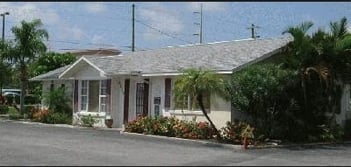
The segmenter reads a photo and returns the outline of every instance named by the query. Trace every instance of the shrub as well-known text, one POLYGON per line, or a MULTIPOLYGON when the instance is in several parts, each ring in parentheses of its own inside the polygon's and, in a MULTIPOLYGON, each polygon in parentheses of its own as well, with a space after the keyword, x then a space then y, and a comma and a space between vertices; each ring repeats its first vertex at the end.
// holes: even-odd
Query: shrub
POLYGON ((32 106, 24 106, 24 114, 26 114, 29 119, 32 119, 33 117, 33 111, 36 110, 36 107, 32 106))
POLYGON ((156 118, 138 116, 135 120, 131 121, 126 124, 125 131, 129 132, 138 133, 150 134, 157 135, 173 137, 185 138, 194 139, 209 139, 213 138, 214 134, 214 130, 209 125, 207 122, 200 122, 188 121, 180 120, 174 117, 154 117, 156 118))
POLYGON ((82 126, 87 127, 93 127, 94 124, 97 123, 97 119, 96 121, 95 118, 93 118, 90 114, 87 116, 82 116, 81 119, 82 126))
POLYGON ((328 141, 328 142, 332 141, 336 141, 342 138, 344 134, 344 132, 342 128, 337 124, 335 125, 330 127, 325 125, 319 126, 320 130, 321 130, 320 135, 315 138, 319 140, 317 141, 328 141))
POLYGON ((45 122, 47 115, 48 117, 49 111, 48 109, 44 109, 34 108, 31 110, 32 116, 32 120, 38 122, 45 122))
POLYGON ((224 141, 228 143, 235 144, 241 144, 244 137, 246 137, 249 139, 253 140, 254 138, 254 132, 253 134, 254 129, 248 123, 239 121, 229 122, 229 120, 226 124, 226 126, 221 129, 222 136, 224 141))
POLYGON ((72 116, 69 115, 65 113, 61 113, 49 112, 46 116, 44 120, 43 119, 43 123, 56 124, 71 124, 72 122, 72 116))
POLYGON ((72 114, 72 110, 70 105, 68 104, 71 102, 70 98, 65 92, 65 88, 59 87, 61 88, 57 88, 49 92, 43 96, 44 104, 46 104, 52 112, 63 112, 68 114, 72 114))
POLYGON ((12 120, 17 120, 23 118, 23 115, 13 107, 9 108, 8 115, 9 113, 9 119, 12 120))
POLYGON ((9 107, 6 105, 0 105, 0 114, 7 114, 9 110, 9 107))

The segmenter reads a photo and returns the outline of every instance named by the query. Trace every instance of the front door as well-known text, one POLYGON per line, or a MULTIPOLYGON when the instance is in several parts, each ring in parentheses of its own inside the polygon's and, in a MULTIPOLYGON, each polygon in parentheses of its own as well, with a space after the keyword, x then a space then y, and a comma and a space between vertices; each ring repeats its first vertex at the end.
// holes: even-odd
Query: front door
POLYGON ((129 96, 130 80, 128 79, 125 80, 124 99, 124 122, 123 120, 124 124, 128 123, 129 106, 129 96))

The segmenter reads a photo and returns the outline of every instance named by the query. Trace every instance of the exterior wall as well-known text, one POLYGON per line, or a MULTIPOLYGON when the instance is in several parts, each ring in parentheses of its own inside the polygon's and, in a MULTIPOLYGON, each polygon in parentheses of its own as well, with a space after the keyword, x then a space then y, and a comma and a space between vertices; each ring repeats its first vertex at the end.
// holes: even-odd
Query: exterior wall
MULTIPOLYGON (((77 67, 76 72, 72 73, 71 72, 71 77, 75 79, 73 80, 72 81, 72 88, 74 88, 74 80, 90 80, 88 81, 95 80, 93 81, 109 79, 101 75, 100 71, 99 71, 91 66, 85 62, 81 62, 83 63, 77 67)), ((78 111, 73 113, 73 125, 77 125, 81 124, 80 118, 83 116, 87 116, 90 115, 94 117, 96 121, 98 122, 94 124, 94 127, 106 127, 105 123, 104 122, 106 117, 106 113, 104 112, 98 112, 98 107, 93 108, 89 108, 91 107, 90 103, 88 109, 89 112, 82 112, 78 111)), ((98 101, 94 103, 99 103, 99 97, 89 97, 88 103, 91 100, 98 101)), ((112 97, 112 91, 113 93, 112 86, 112 79, 111 81, 111 98, 114 98, 112 97)), ((99 91, 99 84, 96 84, 97 87, 95 91, 99 91)), ((90 83, 89 86, 89 93, 91 93, 90 90, 90 83)), ((72 109, 74 106, 73 101, 72 103, 72 109)), ((72 100, 73 98, 73 89, 72 91, 72 100)), ((111 115, 113 110, 111 107, 111 115)), ((79 107, 81 105, 78 105, 78 109, 79 107)), ((78 97, 79 99, 79 94, 78 97)), ((111 100, 112 103, 112 99, 111 100)))
MULTIPOLYGON (((165 76, 163 77, 154 77, 150 78, 150 86, 149 109, 151 116, 155 116, 155 110, 154 97, 161 97, 160 110, 160 115, 165 116, 174 116, 179 119, 186 120, 207 121, 202 112, 203 111, 187 111, 173 110, 174 106, 173 95, 172 96, 171 104, 171 108, 168 112, 164 107, 165 97, 165 78, 172 78, 172 88, 173 90, 175 80, 175 76, 165 76)), ((221 98, 217 96, 211 95, 211 111, 207 114, 211 119, 217 128, 225 126, 226 122, 231 120, 231 107, 230 103, 221 98)))
MULTIPOLYGON (((225 126, 227 121, 231 121, 231 107, 230 102, 228 102, 221 98, 222 97, 211 96, 211 106, 210 113, 207 114, 218 129, 225 126)), ((170 115, 174 115, 175 117, 179 119, 191 121, 191 120, 200 121, 206 121, 208 122, 206 118, 200 110, 196 111, 183 111, 175 110, 177 111, 172 111, 171 110, 170 115)))
POLYGON ((350 88, 350 84, 344 84, 342 97, 341 100, 341 110, 340 114, 337 114, 336 119, 337 123, 343 127, 344 127, 345 123, 345 122, 347 119, 351 119, 351 104, 350 93, 351 89, 350 88))
MULTIPOLYGON (((139 77, 141 76, 126 76, 124 77, 113 77, 111 80, 111 92, 110 99, 111 111, 110 115, 114 121, 112 127, 119 128, 123 128, 124 110, 124 85, 125 79, 130 79, 129 102, 128 121, 134 120, 136 117, 136 83, 143 83, 145 78, 149 78, 149 100, 148 102, 149 116, 156 116, 155 107, 159 107, 159 116, 174 116, 180 119, 202 121, 207 121, 201 111, 184 111, 174 110, 173 94, 171 100, 171 108, 168 112, 164 107, 165 99, 165 78, 172 78, 172 90, 175 82, 175 76, 139 77), (160 98, 160 104, 155 104, 154 98, 160 98)), ((225 101, 219 97, 211 96, 211 110, 209 116, 217 127, 218 128, 225 126, 226 122, 231 120, 231 109, 230 102, 225 101)), ((72 76, 74 78, 78 80, 99 80, 106 79, 108 78, 101 77, 99 71, 89 66, 82 66, 79 71, 72 76)), ((107 113, 93 112, 75 112, 73 115, 73 124, 80 124, 80 116, 91 115, 99 121, 93 126, 100 127, 106 127, 104 121, 107 113)), ((74 80, 69 80, 69 84, 65 84, 68 90, 67 91, 72 99, 72 109, 73 107, 73 98, 74 80)), ((50 90, 50 81, 45 81, 43 84, 43 89, 50 90)), ((58 80, 54 81, 58 87, 64 82, 65 83, 68 81, 58 80)))
MULTIPOLYGON (((155 116, 155 106, 158 105, 159 107, 159 112, 160 116, 174 116, 180 119, 186 120, 207 121, 202 112, 200 111, 188 111, 172 110, 168 111, 164 108, 165 90, 165 78, 172 78, 172 86, 173 88, 175 77, 173 76, 164 76, 160 77, 131 77, 130 82, 131 88, 130 86, 129 107, 129 115, 128 120, 130 121, 136 119, 136 82, 143 82, 143 79, 150 78, 149 85, 149 116, 155 116), (154 103, 154 99, 159 97, 161 100, 159 105, 154 103)), ((226 102, 221 98, 217 96, 211 96, 211 112, 208 114, 209 116, 217 127, 221 127, 225 126, 226 122, 231 120, 231 109, 230 102, 226 102)), ((123 117, 123 107, 117 112, 123 117)), ((171 108, 173 108, 173 100, 171 100, 171 108)), ((122 79, 120 83, 124 83, 124 79, 122 79)), ((123 106, 123 100, 119 103, 123 106)), ((122 84, 122 88, 124 88, 124 84, 122 84)), ((123 96, 119 97, 123 99, 123 96)))
POLYGON ((124 100, 124 78, 112 78, 111 83, 111 115, 114 122, 112 126, 113 127, 118 128, 122 128, 123 124, 124 100))

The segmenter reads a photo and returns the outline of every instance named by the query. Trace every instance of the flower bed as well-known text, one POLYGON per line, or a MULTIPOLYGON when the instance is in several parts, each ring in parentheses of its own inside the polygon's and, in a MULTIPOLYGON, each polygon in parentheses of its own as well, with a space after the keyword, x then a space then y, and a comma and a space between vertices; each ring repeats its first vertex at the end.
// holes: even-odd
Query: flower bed
MULTIPOLYGON (((146 117, 138 116, 135 120, 128 122, 125 127, 125 132, 138 133, 149 134, 156 135, 189 139, 214 139, 216 134, 215 134, 213 129, 208 122, 200 122, 188 121, 180 120, 174 117, 146 117)), ((236 144, 242 144, 244 139, 248 139, 250 142, 254 140, 254 136, 253 133, 254 129, 248 123, 242 122, 227 122, 227 125, 219 130, 222 136, 223 142, 227 143, 236 144)))

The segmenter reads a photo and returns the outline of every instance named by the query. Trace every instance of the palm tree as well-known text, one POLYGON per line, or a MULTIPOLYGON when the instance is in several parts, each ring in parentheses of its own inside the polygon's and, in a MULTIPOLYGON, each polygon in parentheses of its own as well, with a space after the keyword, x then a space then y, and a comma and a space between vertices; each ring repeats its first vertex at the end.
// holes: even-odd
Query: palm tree
POLYGON ((313 47, 310 41, 311 39, 309 35, 307 33, 309 29, 313 26, 313 22, 307 21, 309 22, 304 22, 297 26, 288 27, 286 30, 281 33, 284 34, 289 33, 292 37, 293 35, 294 40, 288 44, 288 49, 287 51, 288 55, 287 59, 288 63, 285 63, 289 66, 287 67, 294 69, 298 69, 299 71, 300 76, 301 80, 301 86, 303 90, 304 102, 304 106, 307 107, 307 106, 306 83, 304 75, 306 63, 307 64, 311 63, 309 62, 311 55, 312 49, 313 47))
POLYGON ((225 101, 229 99, 225 89, 226 88, 224 80, 213 72, 206 70, 189 68, 184 70, 182 75, 177 78, 175 82, 174 92, 175 102, 184 100, 184 97, 189 97, 193 100, 196 99, 202 112, 213 128, 217 136, 217 139, 220 140, 221 136, 218 130, 209 117, 205 109, 204 102, 204 96, 209 94, 210 95, 219 95, 225 99, 225 101))
POLYGON ((10 47, 8 47, 5 57, 13 62, 19 70, 20 76, 19 76, 21 83, 21 92, 20 103, 21 107, 20 108, 22 114, 24 111, 24 105, 25 87, 28 80, 28 65, 41 53, 45 52, 47 48, 46 47, 43 41, 44 39, 48 39, 48 34, 46 30, 41 28, 42 24, 41 19, 36 19, 30 22, 22 21, 20 27, 14 26, 11 30, 15 37, 15 39, 10 43, 10 47))
MULTIPOLYGON (((288 56, 298 62, 292 65, 297 69, 300 69, 301 81, 302 87, 304 91, 305 108, 311 105, 307 105, 307 100, 314 100, 312 99, 307 99, 306 93, 312 93, 308 92, 306 82, 310 81, 310 76, 315 75, 319 77, 321 92, 325 93, 324 99, 325 103, 324 104, 326 111, 333 114, 333 118, 338 110, 339 100, 341 95, 340 80, 342 80, 342 74, 351 71, 351 60, 350 56, 351 50, 351 36, 347 29, 347 20, 344 16, 340 21, 334 22, 330 22, 330 32, 326 32, 320 29, 311 35, 305 33, 312 27, 313 23, 311 22, 305 22, 299 26, 294 27, 290 27, 282 33, 289 33, 294 37, 294 41, 289 44, 288 56)), ((309 89, 317 89, 316 87, 312 87, 309 89)), ((319 106, 314 106, 318 108, 319 106)))

